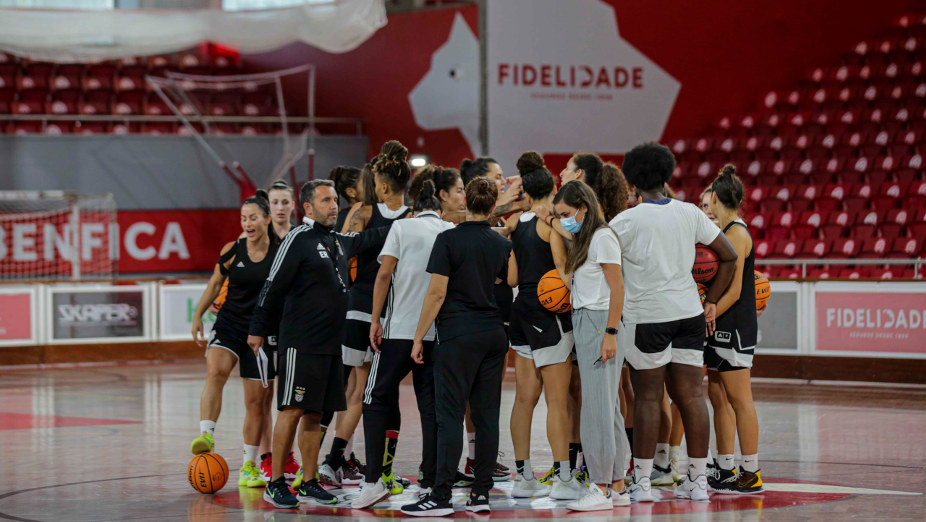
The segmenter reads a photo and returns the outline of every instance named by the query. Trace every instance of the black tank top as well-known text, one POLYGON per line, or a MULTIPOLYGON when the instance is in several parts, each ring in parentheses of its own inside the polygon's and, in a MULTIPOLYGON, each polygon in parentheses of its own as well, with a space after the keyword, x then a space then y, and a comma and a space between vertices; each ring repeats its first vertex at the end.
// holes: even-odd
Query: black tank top
POLYGON ((247 328, 251 319, 251 315, 265 281, 266 281, 278 247, 272 242, 263 260, 258 263, 252 262, 247 253, 247 238, 240 238, 233 248, 235 257, 229 268, 227 299, 219 312, 217 319, 217 323, 247 328))
MULTIPOLYGON (((370 248, 357 256, 357 275, 351 287, 349 299, 349 310, 357 310, 369 313, 372 309, 372 297, 376 276, 380 265, 377 259, 382 246, 386 242, 384 240, 377 248, 370 248)), ((372 214, 364 230, 382 227, 390 227, 395 220, 404 218, 412 211, 407 207, 403 206, 395 212, 389 211, 385 204, 380 203, 372 206, 372 214), (394 217, 390 218, 383 215, 381 208, 390 212, 394 217)))
MULTIPOLYGON (((749 253, 744 262, 743 269, 741 290, 739 298, 721 317, 729 316, 735 318, 738 325, 746 326, 749 321, 756 322, 755 276, 754 278, 755 266, 755 247, 754 242, 749 253)), ((726 226, 723 231, 725 235, 734 225, 742 226, 750 234, 747 226, 742 220, 735 220, 726 226)))
POLYGON ((513 250, 517 264, 518 276, 518 286, 519 292, 516 300, 520 301, 526 299, 540 306, 537 297, 537 286, 543 275, 555 268, 550 243, 542 239, 537 232, 537 223, 539 219, 535 216, 527 221, 519 221, 512 235, 513 250))
POLYGON ((334 229, 335 232, 341 232, 342 229, 348 215, 352 207, 352 205, 338 211, 336 223, 334 229))

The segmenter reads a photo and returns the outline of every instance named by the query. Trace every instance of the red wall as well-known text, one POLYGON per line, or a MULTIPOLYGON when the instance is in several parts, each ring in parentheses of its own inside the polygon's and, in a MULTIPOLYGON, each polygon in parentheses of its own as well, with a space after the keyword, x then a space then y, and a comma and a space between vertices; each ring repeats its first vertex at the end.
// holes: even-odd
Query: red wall
MULTIPOLYGON (((755 109, 763 95, 770 89, 789 88, 816 67, 835 65, 841 54, 851 51, 857 41, 875 36, 879 30, 890 25, 897 15, 922 9, 922 0, 882 0, 874 3, 862 0, 820 0, 812 2, 792 0, 764 3, 721 0, 703 2, 604 0, 615 7, 620 35, 681 82, 681 89, 662 140, 695 136, 708 129, 724 115, 755 109)), ((318 87, 317 108, 320 116, 347 116, 365 119, 371 157, 386 139, 399 139, 413 152, 428 152, 434 162, 454 167, 471 153, 458 130, 424 131, 415 124, 407 95, 429 68, 431 53, 446 41, 455 13, 462 12, 474 33, 478 33, 476 7, 453 8, 389 16, 389 23, 361 47, 347 54, 333 55, 299 44, 271 53, 244 57, 245 66, 254 70, 280 69, 307 62, 318 65, 318 87)), ((568 157, 547 155, 547 162, 553 170, 561 169, 568 157)), ((512 172, 515 166, 502 166, 512 172)))

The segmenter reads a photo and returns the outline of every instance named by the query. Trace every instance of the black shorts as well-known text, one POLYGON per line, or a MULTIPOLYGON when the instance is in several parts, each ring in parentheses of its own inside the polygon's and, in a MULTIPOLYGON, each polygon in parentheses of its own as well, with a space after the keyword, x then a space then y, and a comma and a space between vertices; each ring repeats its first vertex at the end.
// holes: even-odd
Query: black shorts
POLYGON ((733 314, 727 313, 717 319, 714 334, 707 339, 707 346, 705 350, 705 363, 710 370, 723 371, 730 371, 752 367, 752 361, 757 342, 758 330, 757 324, 754 320, 739 318, 733 314))
MULTIPOLYGON (((236 329, 227 325, 216 324, 212 331, 207 349, 211 348, 224 349, 235 355, 238 360, 239 373, 242 378, 253 380, 261 380, 257 358, 247 342, 247 329, 236 329)), ((267 379, 272 380, 275 376, 275 371, 272 354, 268 347, 264 349, 268 356, 268 362, 267 366, 268 372, 267 379)))
POLYGON ((281 349, 278 358, 280 381, 278 385, 278 411, 290 407, 294 407, 317 413, 342 411, 346 409, 346 400, 342 366, 339 356, 307 353, 291 347, 286 349, 281 349))
POLYGON ((568 361, 574 348, 574 340, 572 330, 571 314, 557 314, 542 308, 539 304, 535 306, 522 300, 516 300, 512 308, 509 335, 511 346, 522 357, 533 359, 536 367, 541 367, 568 361))
POLYGON ((701 367, 704 363, 704 344, 706 325, 703 313, 694 317, 659 323, 625 324, 626 335, 622 337, 628 345, 625 352, 628 365, 633 369, 644 370, 659 368, 670 363, 683 364, 701 367))
MULTIPOLYGON (((342 343, 342 362, 345 366, 352 367, 356 367, 372 361, 373 356, 373 352, 369 342, 369 335, 371 324, 369 320, 355 319, 350 317, 359 315, 359 312, 348 312, 348 318, 345 322, 342 343)), ((368 318, 370 314, 366 314, 368 318)))

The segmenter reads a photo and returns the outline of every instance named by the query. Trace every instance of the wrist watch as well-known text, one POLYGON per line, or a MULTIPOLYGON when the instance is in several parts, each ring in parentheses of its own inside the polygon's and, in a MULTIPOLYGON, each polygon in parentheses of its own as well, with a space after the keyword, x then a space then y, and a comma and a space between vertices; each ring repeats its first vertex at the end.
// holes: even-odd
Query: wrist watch
POLYGON ((609 335, 615 335, 618 333, 618 329, 613 327, 608 327, 605 329, 605 333, 609 335))

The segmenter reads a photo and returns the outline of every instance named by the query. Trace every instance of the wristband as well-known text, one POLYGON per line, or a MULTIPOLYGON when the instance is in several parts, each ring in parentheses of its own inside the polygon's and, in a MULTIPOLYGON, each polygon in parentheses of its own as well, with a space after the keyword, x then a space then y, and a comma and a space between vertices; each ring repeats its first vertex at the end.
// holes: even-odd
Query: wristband
POLYGON ((716 301, 712 301, 706 297, 705 298, 705 303, 712 304, 712 305, 716 305, 717 303, 716 301))
POLYGON ((618 332, 618 328, 608 327, 605 329, 605 333, 609 335, 616 335, 618 332))

